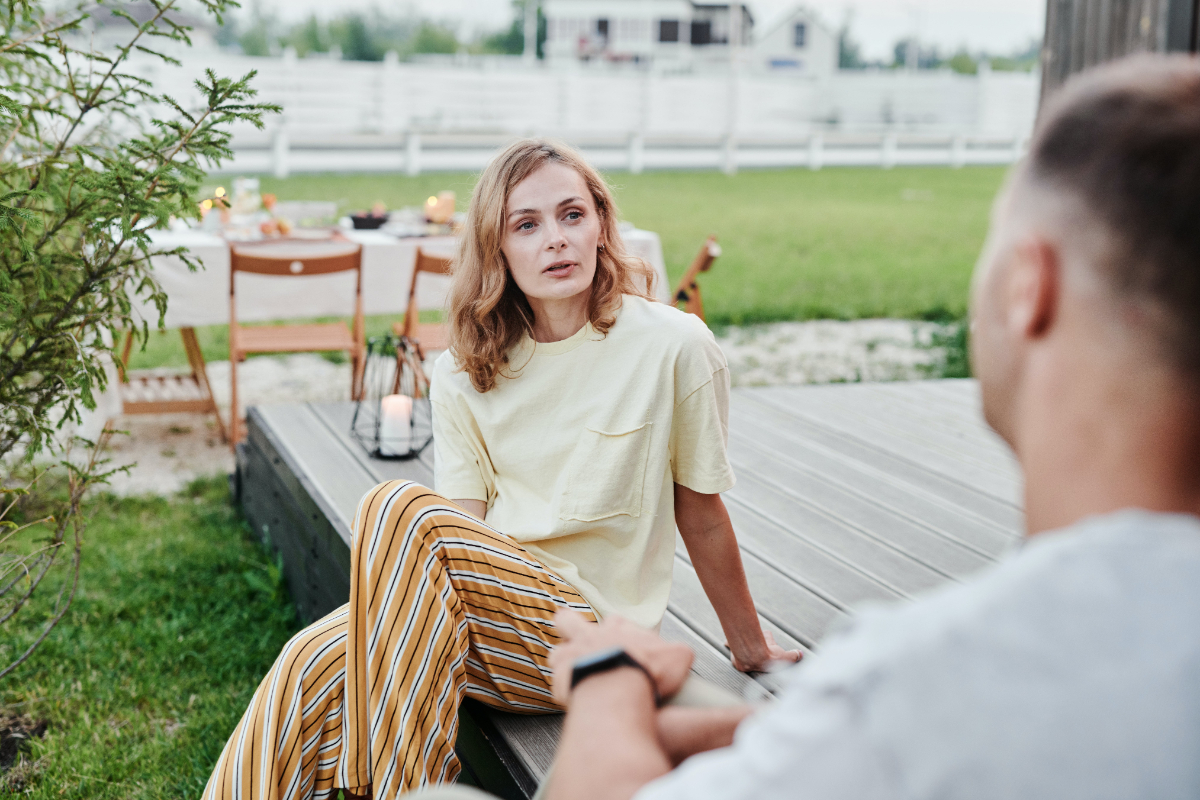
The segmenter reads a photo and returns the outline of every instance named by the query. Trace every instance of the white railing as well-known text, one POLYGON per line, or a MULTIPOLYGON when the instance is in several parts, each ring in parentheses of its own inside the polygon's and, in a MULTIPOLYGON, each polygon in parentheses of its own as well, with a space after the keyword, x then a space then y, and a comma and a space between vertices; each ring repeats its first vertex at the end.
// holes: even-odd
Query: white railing
POLYGON ((550 69, 512 64, 458 66, 233 56, 218 52, 193 52, 179 68, 143 61, 144 76, 186 102, 192 78, 207 66, 226 76, 256 70, 259 98, 284 106, 263 132, 246 125, 234 131, 235 158, 228 168, 239 172, 386 171, 477 170, 511 138, 533 134, 555 136, 577 145, 605 169, 737 169, 754 167, 935 164, 1007 164, 1019 156, 1032 127, 1037 98, 1038 75, 989 73, 969 77, 946 72, 846 71, 816 78, 769 72, 700 71, 682 74, 628 69, 550 69))
MULTIPOLYGON (((1023 154, 1026 137, 913 136, 890 133, 853 136, 817 133, 800 140, 749 140, 726 137, 689 140, 654 140, 635 134, 619 140, 582 136, 567 137, 597 168, 641 173, 645 170, 717 169, 732 173, 740 169, 795 167, 818 169, 829 166, 864 166, 886 168, 910 165, 962 166, 1011 164, 1023 154)), ((241 173, 269 173, 279 177, 306 172, 403 172, 410 175, 441 171, 480 171, 515 135, 462 136, 414 131, 396 137, 342 137, 325 140, 296 140, 289 137, 286 128, 279 128, 270 142, 240 144, 224 170, 241 173)))

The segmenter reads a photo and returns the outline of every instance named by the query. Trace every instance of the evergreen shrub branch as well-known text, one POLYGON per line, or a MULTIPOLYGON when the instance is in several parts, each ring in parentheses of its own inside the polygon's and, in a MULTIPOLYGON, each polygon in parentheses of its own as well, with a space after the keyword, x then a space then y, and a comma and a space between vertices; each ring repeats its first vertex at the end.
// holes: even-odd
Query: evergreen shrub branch
MULTIPOLYGON (((71 10, 46 0, 0 0, 0 491, 23 490, 19 502, 0 507, 0 626, 24 607, 57 560, 70 561, 77 579, 85 489, 106 477, 98 443, 87 442, 88 457, 69 459, 63 427, 79 423, 107 385, 107 365, 118 358, 117 347, 126 329, 144 342, 151 321, 136 318, 133 301, 140 298, 156 308, 161 326, 167 298, 153 278, 149 263, 156 256, 175 255, 196 268, 183 249, 156 247, 149 233, 176 218, 196 218, 199 185, 208 171, 230 157, 230 127, 239 122, 262 128, 264 115, 281 109, 255 101, 254 72, 238 78, 219 77, 210 69, 195 82, 199 105, 165 95, 135 71, 138 61, 155 60, 178 66, 177 50, 190 45, 189 27, 179 22, 182 0, 148 0, 153 12, 141 23, 129 11, 131 3, 108 0, 71 10), (100 11, 128 24, 128 38, 105 52, 93 48, 85 29, 90 14, 100 11), (68 490, 49 493, 21 481, 38 457, 57 461, 68 476, 68 490), (40 492, 53 509, 42 517, 18 524, 11 519, 40 492)), ((220 26, 235 0, 188 0, 189 12, 200 6, 220 26)), ((66 581, 45 629, 48 634, 74 596, 75 577, 66 581)), ((0 664, 0 678, 16 666, 0 664)))

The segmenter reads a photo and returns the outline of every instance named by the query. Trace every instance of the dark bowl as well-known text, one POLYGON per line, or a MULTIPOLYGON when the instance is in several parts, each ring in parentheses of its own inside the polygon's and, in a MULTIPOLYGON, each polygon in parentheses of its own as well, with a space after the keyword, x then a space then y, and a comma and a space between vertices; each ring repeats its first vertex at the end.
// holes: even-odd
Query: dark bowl
POLYGON ((388 220, 388 215, 352 214, 351 218, 354 229, 377 229, 384 225, 388 220))

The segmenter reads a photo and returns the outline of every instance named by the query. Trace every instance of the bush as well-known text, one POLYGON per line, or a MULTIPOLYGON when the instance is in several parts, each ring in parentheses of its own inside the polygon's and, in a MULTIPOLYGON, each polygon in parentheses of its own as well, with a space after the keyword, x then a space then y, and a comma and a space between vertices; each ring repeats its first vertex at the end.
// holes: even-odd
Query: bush
MULTIPOLYGON (((81 422, 81 411, 95 408, 95 395, 104 389, 122 332, 131 328, 144 340, 149 323, 133 318, 132 298, 149 298, 162 315, 167 299, 150 276, 150 257, 169 253, 189 260, 182 248, 167 251, 154 247, 149 231, 167 226, 171 218, 195 216, 198 187, 207 170, 229 156, 229 125, 240 120, 261 127, 262 114, 278 108, 252 103, 251 74, 235 81, 209 73, 195 85, 203 98, 199 108, 187 109, 129 70, 129 57, 137 52, 178 65, 176 60, 155 48, 190 44, 187 28, 175 20, 182 0, 160 0, 92 8, 128 22, 129 39, 111 52, 96 52, 81 31, 87 12, 60 13, 59 4, 32 0, 0 1, 0 142, 5 143, 0 159, 0 484, 7 494, 0 510, 0 626, 11 620, 27 603, 63 552, 72 552, 77 575, 82 538, 81 502, 88 487, 105 476, 94 442, 89 456, 71 459, 60 433, 64 424, 81 422), (40 489, 28 466, 38 456, 60 458, 67 475, 66 490, 53 495, 47 514, 20 523, 4 518, 13 508, 14 493, 40 489)), ((199 6, 220 21, 233 0, 189 0, 189 10, 199 6)), ((75 592, 73 583, 45 622, 47 631, 60 619, 75 592)), ((0 679, 29 654, 28 650, 7 667, 0 663, 0 679)))

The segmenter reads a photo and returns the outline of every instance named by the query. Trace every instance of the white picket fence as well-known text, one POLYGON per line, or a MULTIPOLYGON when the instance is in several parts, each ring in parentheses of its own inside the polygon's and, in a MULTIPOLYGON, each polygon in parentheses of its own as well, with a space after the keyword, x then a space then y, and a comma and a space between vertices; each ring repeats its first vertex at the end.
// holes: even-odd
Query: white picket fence
POLYGON ((633 69, 579 68, 555 71, 511 63, 449 65, 347 62, 322 59, 254 58, 211 52, 187 54, 182 68, 140 61, 141 73, 177 97, 196 100, 189 82, 207 66, 224 75, 239 75, 254 69, 260 98, 284 106, 263 132, 246 125, 235 130, 233 160, 225 169, 243 173, 337 171, 464 171, 481 169, 498 149, 517 136, 544 135, 562 138, 578 146, 603 169, 725 169, 784 167, 1004 164, 1017 159, 1032 128, 1038 92, 1038 75, 1017 73, 881 72, 842 71, 824 78, 805 78, 784 73, 711 71, 676 74, 633 69))

